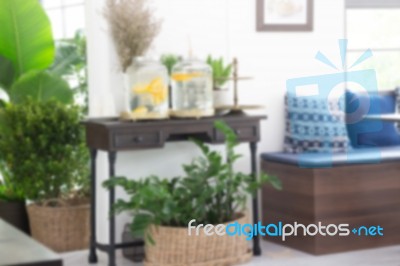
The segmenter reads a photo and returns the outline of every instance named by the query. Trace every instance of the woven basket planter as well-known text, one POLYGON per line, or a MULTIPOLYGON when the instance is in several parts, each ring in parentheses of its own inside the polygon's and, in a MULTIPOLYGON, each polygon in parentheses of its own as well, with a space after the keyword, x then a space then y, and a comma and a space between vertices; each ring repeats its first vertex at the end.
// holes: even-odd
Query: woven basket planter
POLYGON ((25 202, 6 202, 0 201, 0 217, 18 229, 24 232, 29 235, 30 234, 28 217, 27 214, 26 206, 25 202))
MULTIPOLYGON (((201 229, 199 236, 193 234, 189 236, 187 227, 182 228, 158 226, 154 226, 149 229, 151 235, 156 244, 146 244, 145 249, 146 258, 145 263, 146 266, 208 266, 233 265, 243 263, 251 259, 252 254, 245 236, 216 236, 218 235, 208 236, 205 235, 201 229)), ((243 217, 234 221, 243 224, 248 222, 247 217, 243 217)))
POLYGON ((40 206, 35 204, 27 206, 32 237, 57 252, 62 252, 87 249, 89 245, 90 219, 90 206, 86 204, 84 205, 57 207, 40 206))

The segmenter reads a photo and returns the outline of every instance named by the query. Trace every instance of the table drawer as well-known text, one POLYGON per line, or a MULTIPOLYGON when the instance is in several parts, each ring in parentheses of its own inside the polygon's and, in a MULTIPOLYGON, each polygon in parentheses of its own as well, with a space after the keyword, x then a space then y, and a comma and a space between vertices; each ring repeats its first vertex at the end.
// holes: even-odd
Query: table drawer
POLYGON ((160 131, 144 131, 142 132, 118 132, 114 133, 113 138, 113 143, 116 148, 145 148, 158 147, 163 143, 161 138, 162 134, 160 131))
MULTIPOLYGON (((230 125, 230 126, 234 131, 239 141, 255 141, 259 139, 258 128, 255 124, 255 126, 249 125, 230 125)), ((216 130, 216 139, 220 141, 224 139, 223 135, 220 131, 216 130)))

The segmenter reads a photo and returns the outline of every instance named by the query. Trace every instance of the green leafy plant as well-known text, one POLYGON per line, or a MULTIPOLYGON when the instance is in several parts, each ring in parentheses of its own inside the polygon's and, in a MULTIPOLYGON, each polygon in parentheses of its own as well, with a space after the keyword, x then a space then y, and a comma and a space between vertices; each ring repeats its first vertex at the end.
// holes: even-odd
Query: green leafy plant
POLYGON ((46 95, 48 97, 58 100, 62 98, 64 102, 72 102, 72 93, 67 83, 58 76, 49 74, 46 70, 53 64, 55 51, 50 21, 38 0, 1 0, 0 5, 0 70, 2 71, 0 75, 0 86, 9 94, 11 102, 19 101, 23 98, 32 98, 37 101, 44 100, 39 96, 46 95), (29 86, 29 94, 26 93, 29 86), (57 88, 53 87, 56 83, 57 88))
POLYGON ((215 59, 210 55, 209 55, 206 60, 208 65, 209 64, 212 68, 213 72, 213 85, 215 90, 221 89, 225 85, 229 78, 231 74, 232 70, 232 64, 225 64, 223 58, 215 58, 215 59))
POLYGON ((161 62, 167 69, 170 76, 172 72, 172 69, 176 64, 182 60, 182 59, 180 56, 172 54, 165 54, 161 56, 161 62))
POLYGON ((81 105, 82 105, 84 114, 87 114, 88 110, 88 87, 87 78, 86 45, 86 38, 82 30, 77 30, 73 38, 58 40, 56 43, 56 53, 54 63, 49 69, 51 73, 63 77, 67 81, 71 81, 70 86, 75 96, 75 101, 81 105))
POLYGON ((11 173, 8 171, 3 162, 0 162, 0 169, 2 176, 3 180, 0 180, 0 201, 7 202, 13 202, 24 201, 25 199, 23 191, 14 184, 11 180, 11 173))
POLYGON ((79 108, 74 106, 66 106, 54 100, 46 102, 36 102, 31 99, 23 103, 15 105, 7 105, 0 113, 1 129, 0 147, 1 159, 4 164, 3 172, 9 173, 13 185, 21 190, 27 199, 35 201, 39 204, 46 200, 66 198, 77 190, 81 196, 88 195, 89 187, 87 179, 87 169, 88 155, 84 143, 84 134, 80 122, 81 117, 79 108))
MULTIPOLYGON (((213 151, 201 141, 193 140, 202 152, 202 156, 194 159, 190 164, 183 165, 184 177, 177 177, 170 180, 160 178, 156 176, 152 176, 139 180, 131 180, 124 177, 114 177, 104 182, 104 186, 108 188, 115 187, 122 187, 130 197, 129 200, 118 199, 113 208, 114 213, 125 211, 133 212, 134 217, 131 226, 132 233, 136 236, 144 236, 149 225, 157 225, 183 227, 192 219, 196 219, 196 223, 211 224, 223 223, 235 220, 237 213, 245 210, 245 204, 248 196, 256 192, 263 183, 268 182, 276 188, 281 190, 281 182, 275 177, 262 173, 258 181, 251 175, 234 171, 234 163, 241 157, 233 150, 237 144, 237 138, 232 129, 223 122, 217 121, 214 126, 224 134, 226 151, 225 157, 217 151, 213 151)), ((145 239, 152 241, 148 233, 145 239)))

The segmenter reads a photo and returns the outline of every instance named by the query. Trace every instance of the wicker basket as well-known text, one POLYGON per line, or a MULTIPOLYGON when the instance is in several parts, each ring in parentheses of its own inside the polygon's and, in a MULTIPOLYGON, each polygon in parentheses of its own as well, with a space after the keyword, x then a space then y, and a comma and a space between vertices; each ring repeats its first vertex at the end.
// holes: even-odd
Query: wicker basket
POLYGON ((31 232, 33 238, 57 252, 63 252, 83 249, 87 249, 89 245, 90 218, 90 210, 88 204, 75 206, 55 207, 41 206, 34 204, 28 205, 28 210, 31 232))
MULTIPOLYGON (((149 229, 151 235, 156 244, 146 244, 145 249, 146 258, 145 263, 146 266, 208 266, 233 265, 243 263, 251 259, 252 254, 245 236, 219 236, 215 235, 211 236, 205 236, 201 229, 199 237, 195 235, 189 236, 187 228, 179 228, 159 226, 154 226, 149 229)), ((243 217, 234 221, 243 224, 248 222, 247 217, 243 217)))

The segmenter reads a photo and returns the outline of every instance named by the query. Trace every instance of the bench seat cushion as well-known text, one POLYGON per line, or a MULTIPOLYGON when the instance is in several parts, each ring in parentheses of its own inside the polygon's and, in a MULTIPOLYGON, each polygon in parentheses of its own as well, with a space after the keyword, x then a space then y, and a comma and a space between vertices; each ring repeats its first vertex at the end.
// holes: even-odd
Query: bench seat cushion
POLYGON ((366 164, 395 161, 400 161, 400 146, 392 146, 390 147, 369 148, 357 149, 353 149, 345 153, 336 153, 332 154, 328 153, 310 153, 296 154, 281 152, 264 153, 260 156, 263 160, 293 165, 298 165, 299 167, 310 168, 321 168, 344 165, 355 164, 366 164))

